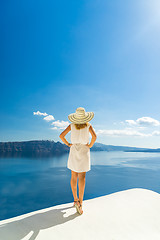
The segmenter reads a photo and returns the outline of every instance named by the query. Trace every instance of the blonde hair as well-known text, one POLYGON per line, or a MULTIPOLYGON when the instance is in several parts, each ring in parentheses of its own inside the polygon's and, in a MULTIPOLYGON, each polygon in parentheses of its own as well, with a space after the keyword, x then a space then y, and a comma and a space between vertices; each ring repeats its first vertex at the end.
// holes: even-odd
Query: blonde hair
POLYGON ((87 122, 83 124, 75 124, 76 129, 79 129, 77 130, 84 128, 88 126, 88 122, 87 122))

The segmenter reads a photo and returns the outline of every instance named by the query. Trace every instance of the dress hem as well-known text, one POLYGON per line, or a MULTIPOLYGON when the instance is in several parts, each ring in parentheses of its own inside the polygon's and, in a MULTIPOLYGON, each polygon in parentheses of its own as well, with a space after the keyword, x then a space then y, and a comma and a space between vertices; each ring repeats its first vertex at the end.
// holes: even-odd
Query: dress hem
POLYGON ((77 171, 72 169, 68 167, 67 168, 73 171, 78 173, 83 172, 87 172, 91 170, 91 169, 81 171, 77 171))

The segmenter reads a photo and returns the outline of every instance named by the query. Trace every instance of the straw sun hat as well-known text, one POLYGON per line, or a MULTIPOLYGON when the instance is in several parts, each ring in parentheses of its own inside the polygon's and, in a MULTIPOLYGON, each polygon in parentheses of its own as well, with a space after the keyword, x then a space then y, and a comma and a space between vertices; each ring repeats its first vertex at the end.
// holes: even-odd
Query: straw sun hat
POLYGON ((68 115, 68 119, 72 122, 78 124, 82 124, 90 121, 94 116, 94 112, 86 112, 84 108, 83 107, 79 107, 77 108, 75 113, 72 113, 68 115))

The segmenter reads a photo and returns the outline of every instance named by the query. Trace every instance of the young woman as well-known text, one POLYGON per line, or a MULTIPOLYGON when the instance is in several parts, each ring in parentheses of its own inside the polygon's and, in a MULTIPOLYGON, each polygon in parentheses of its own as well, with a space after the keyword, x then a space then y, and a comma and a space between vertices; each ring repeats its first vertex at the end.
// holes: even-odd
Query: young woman
POLYGON ((74 206, 76 206, 76 208, 79 214, 83 214, 82 205, 83 198, 85 186, 85 180, 86 172, 90 170, 91 170, 90 157, 90 149, 93 145, 96 140, 97 137, 95 132, 92 126, 89 122, 94 116, 94 112, 85 112, 85 108, 80 107, 78 108, 77 108, 75 113, 68 115, 68 119, 72 122, 59 136, 64 143, 68 146, 70 147, 69 155, 68 160, 67 166, 71 171, 71 180, 70 182, 73 195, 74 199, 74 206), (71 132, 71 143, 70 143, 66 140, 65 136, 70 130, 71 132), (79 191, 79 199, 77 196, 77 180, 79 179, 78 183, 79 191), (89 142, 89 132, 91 133, 92 137, 90 144, 89 142))

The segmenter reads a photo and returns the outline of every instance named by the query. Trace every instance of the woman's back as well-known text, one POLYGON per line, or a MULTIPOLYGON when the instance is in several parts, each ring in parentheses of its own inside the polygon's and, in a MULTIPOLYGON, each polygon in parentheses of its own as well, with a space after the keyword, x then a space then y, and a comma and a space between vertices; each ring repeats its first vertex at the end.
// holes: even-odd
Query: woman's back
POLYGON ((88 121, 88 125, 85 127, 80 129, 76 129, 76 127, 74 123, 71 123, 71 143, 73 144, 78 143, 85 144, 89 143, 89 128, 91 124, 88 121))

